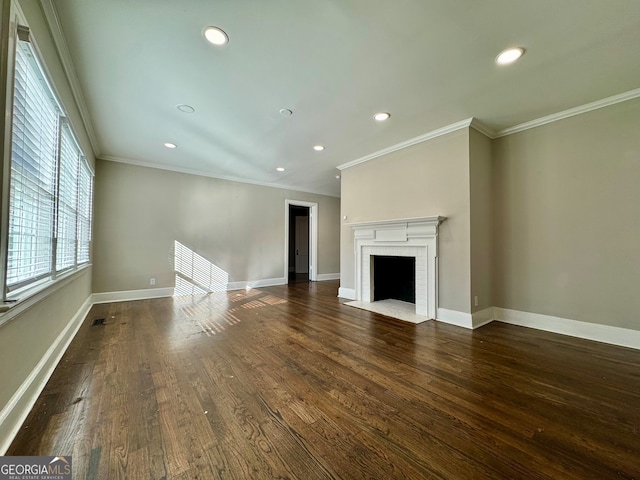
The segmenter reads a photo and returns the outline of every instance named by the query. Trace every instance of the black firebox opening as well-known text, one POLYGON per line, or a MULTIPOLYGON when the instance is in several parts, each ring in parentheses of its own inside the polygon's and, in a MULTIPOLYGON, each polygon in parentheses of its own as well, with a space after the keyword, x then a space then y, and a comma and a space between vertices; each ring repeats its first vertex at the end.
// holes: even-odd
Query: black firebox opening
POLYGON ((415 304, 415 257, 385 256, 376 256, 373 256, 373 267, 374 301, 389 299, 395 299, 415 304))

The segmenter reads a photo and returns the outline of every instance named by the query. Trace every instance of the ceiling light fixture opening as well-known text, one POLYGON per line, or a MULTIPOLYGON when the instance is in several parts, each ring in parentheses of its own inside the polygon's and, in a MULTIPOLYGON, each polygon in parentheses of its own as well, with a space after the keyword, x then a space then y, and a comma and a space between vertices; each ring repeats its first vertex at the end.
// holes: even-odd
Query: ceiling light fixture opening
POLYGON ((195 112, 195 108, 187 104, 179 104, 175 106, 178 110, 184 113, 193 113, 195 112))
POLYGON ((173 143, 169 142, 165 142, 167 143, 164 143, 164 146, 169 149, 173 149, 177 148, 177 145, 173 143))
POLYGON ((391 115, 389 113, 385 112, 377 112, 373 117, 375 120, 381 122, 386 120, 390 118, 391 115))
POLYGON ((229 41, 228 35, 221 29, 217 27, 213 26, 209 26, 204 29, 203 34, 207 41, 208 41, 212 44, 219 46, 225 46, 229 41))
POLYGON ((325 150, 325 147, 322 145, 317 145, 313 146, 313 148, 315 151, 321 151, 325 150))
POLYGON ((510 64, 514 62, 520 58, 525 52, 524 48, 520 47, 510 48, 503 51, 496 57, 495 62, 499 65, 505 65, 510 64))
POLYGON ((283 167, 278 167, 275 169, 279 172, 284 172, 285 170, 285 168, 283 167))
POLYGON ((292 110, 284 108, 283 108, 279 110, 280 115, 285 116, 283 117, 288 117, 292 115, 292 110))

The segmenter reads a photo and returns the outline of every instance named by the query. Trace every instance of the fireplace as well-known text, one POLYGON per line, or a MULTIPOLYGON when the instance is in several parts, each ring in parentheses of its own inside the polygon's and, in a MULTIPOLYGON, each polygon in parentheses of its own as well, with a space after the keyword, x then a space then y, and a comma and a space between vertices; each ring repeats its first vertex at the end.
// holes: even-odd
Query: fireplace
MULTIPOLYGON (((428 316, 427 267, 427 248, 423 247, 407 245, 366 245, 361 248, 360 262, 361 266, 360 271, 360 296, 356 299, 368 303, 375 302, 375 271, 371 267, 376 256, 389 257, 404 257, 415 263, 414 276, 414 283, 415 297, 414 302, 415 306, 413 310, 417 315, 428 316)), ((433 316, 428 318, 435 318, 435 311, 433 316)), ((358 274, 355 279, 358 281, 358 274)))
MULTIPOLYGON (((375 305, 377 300, 376 293, 377 288, 376 283, 377 257, 389 258, 400 257, 404 259, 395 262, 405 265, 398 268, 409 270, 408 265, 413 264, 413 286, 404 286, 403 290, 413 289, 415 295, 409 299, 401 298, 396 300, 416 305, 412 308, 413 315, 401 319, 418 323, 425 320, 436 318, 437 302, 437 234, 438 226, 445 218, 440 216, 422 218, 356 223, 350 225, 354 230, 354 236, 356 259, 356 273, 355 277, 356 303, 362 308, 374 310, 374 308, 367 308, 367 304, 375 305)), ((407 271, 403 271, 402 276, 411 275, 407 271)), ((383 271, 388 266, 382 265, 383 271)), ((408 285, 412 284, 410 279, 408 285)))
POLYGON ((372 271, 373 279, 373 301, 378 301, 388 299, 394 299, 415 304, 416 299, 415 284, 415 257, 392 256, 380 255, 372 255, 373 267, 372 271))

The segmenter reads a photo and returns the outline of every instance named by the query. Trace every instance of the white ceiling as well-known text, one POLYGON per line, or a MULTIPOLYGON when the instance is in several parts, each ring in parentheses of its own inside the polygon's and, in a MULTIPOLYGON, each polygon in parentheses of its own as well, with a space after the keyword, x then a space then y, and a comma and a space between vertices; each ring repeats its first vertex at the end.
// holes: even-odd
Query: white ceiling
POLYGON ((640 87, 640 0, 400 0, 396 2, 373 0, 55 0, 55 7, 87 107, 97 157, 193 172, 338 196, 340 192, 336 166, 472 116, 496 131, 640 87), (508 46, 523 46, 527 53, 515 65, 499 67, 494 62, 495 55, 508 46), (211 24, 226 30, 231 42, 222 49, 205 42, 201 30, 211 24), (371 116, 378 111, 389 111, 393 116, 385 123, 376 123, 371 116), (179 113, 175 105, 185 103, 197 108, 194 114, 179 113), (282 107, 295 112, 288 119, 278 114, 282 107), (312 151, 313 144, 327 145, 324 153, 312 151), (178 144, 174 151, 163 147, 164 141, 178 144))

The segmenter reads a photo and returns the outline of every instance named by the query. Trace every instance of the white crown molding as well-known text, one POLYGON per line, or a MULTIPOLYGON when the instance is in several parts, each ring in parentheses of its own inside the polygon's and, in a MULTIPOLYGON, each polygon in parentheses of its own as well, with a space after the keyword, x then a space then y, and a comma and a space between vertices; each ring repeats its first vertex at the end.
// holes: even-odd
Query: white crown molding
POLYGON ((510 127, 498 131, 493 138, 498 138, 517 133, 554 122, 574 116, 578 115, 640 97, 640 88, 625 92, 583 105, 542 117, 510 127))
POLYGON ((149 162, 127 159, 120 157, 106 155, 108 156, 100 156, 99 159, 107 161, 148 168, 152 168, 162 170, 217 179, 235 182, 287 190, 339 198, 339 195, 334 195, 320 191, 308 189, 302 189, 298 187, 288 185, 258 181, 236 177, 217 175, 212 174, 208 172, 169 165, 162 165, 149 162))
POLYGON ((94 156, 98 157, 99 153, 98 143, 89 112, 72 59, 64 33, 54 4, 54 0, 40 0, 40 4, 54 41, 55 46, 62 64, 65 75, 69 84, 84 127, 90 141, 94 156))
POLYGON ((495 139, 497 134, 496 130, 481 122, 477 118, 473 117, 471 121, 470 127, 473 128, 490 139, 495 139))
POLYGON ((340 171, 419 143, 469 127, 473 128, 490 139, 494 139, 517 133, 540 126, 609 106, 640 97, 640 88, 638 88, 583 105, 499 130, 496 130, 473 117, 426 133, 372 153, 354 160, 337 166, 340 171))
MULTIPOLYGON (((135 165, 203 176, 238 182, 315 194, 339 197, 328 193, 281 184, 249 180, 240 178, 214 175, 205 172, 177 167, 161 166, 155 164, 128 160, 111 156, 101 156, 95 131, 70 52, 55 6, 55 0, 39 0, 43 12, 51 33, 83 124, 88 136, 95 156, 106 160, 135 165)), ((496 130, 472 117, 426 133, 337 166, 338 170, 344 170, 354 166, 426 141, 466 128, 471 127, 491 139, 495 139, 524 131, 574 116, 640 97, 640 88, 632 90, 586 104, 499 130, 496 130)))
POLYGON ((468 118, 468 119, 431 131, 421 135, 372 153, 349 162, 337 166, 336 168, 340 170, 344 170, 354 166, 374 159, 403 149, 450 133, 469 127, 472 124, 473 118, 468 118))

